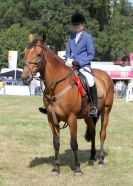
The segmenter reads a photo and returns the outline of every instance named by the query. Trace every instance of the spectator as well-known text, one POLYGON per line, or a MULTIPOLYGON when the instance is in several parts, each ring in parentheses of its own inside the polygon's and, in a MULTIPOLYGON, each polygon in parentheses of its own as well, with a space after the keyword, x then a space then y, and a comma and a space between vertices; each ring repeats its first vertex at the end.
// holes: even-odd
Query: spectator
POLYGON ((121 90, 121 98, 126 97, 126 91, 127 87, 125 82, 123 80, 121 90))
POLYGON ((117 82, 115 87, 116 89, 116 97, 121 97, 122 84, 122 81, 121 80, 117 82))

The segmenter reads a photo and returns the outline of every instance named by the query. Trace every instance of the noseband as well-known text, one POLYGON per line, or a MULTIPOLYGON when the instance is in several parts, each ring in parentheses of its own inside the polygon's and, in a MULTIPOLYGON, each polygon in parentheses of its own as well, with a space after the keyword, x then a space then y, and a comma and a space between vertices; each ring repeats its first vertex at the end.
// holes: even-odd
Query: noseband
POLYGON ((31 76, 30 76, 32 80, 38 71, 39 72, 40 69, 42 65, 44 57, 44 53, 45 49, 43 46, 35 44, 34 46, 37 46, 42 48, 43 50, 43 51, 40 57, 41 57, 39 61, 40 62, 32 62, 28 61, 30 62, 26 62, 24 66, 25 66, 29 69, 31 76), (32 64, 35 65, 37 67, 35 71, 33 72, 30 67, 31 66, 28 66, 32 64))

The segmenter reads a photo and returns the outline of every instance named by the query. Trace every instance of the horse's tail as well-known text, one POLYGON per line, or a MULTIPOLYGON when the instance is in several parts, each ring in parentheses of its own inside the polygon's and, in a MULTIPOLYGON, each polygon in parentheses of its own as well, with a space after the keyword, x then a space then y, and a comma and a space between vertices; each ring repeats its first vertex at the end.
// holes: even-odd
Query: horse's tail
MULTIPOLYGON (((85 138, 87 142, 90 142, 92 138, 92 135, 88 127, 87 126, 85 134, 85 138)), ((100 116, 100 113, 98 113, 98 117, 93 117, 93 122, 96 128, 96 124, 100 116)))

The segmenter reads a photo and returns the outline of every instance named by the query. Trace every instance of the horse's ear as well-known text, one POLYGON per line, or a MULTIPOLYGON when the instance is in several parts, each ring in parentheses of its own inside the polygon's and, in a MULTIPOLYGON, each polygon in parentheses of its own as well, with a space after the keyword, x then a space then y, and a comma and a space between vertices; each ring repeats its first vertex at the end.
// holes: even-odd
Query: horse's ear
POLYGON ((33 34, 30 34, 28 38, 28 42, 31 43, 35 38, 33 34))
POLYGON ((43 33, 42 40, 43 43, 47 42, 46 41, 46 34, 43 33))

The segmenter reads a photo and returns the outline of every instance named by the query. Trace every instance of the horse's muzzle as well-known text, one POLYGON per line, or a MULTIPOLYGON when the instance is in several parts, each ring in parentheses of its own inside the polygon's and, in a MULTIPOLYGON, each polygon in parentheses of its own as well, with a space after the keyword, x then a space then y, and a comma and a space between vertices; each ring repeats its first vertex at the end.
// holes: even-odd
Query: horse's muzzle
POLYGON ((33 76, 28 76, 26 77, 22 75, 21 78, 23 82, 24 85, 29 85, 33 78, 31 77, 33 76))

